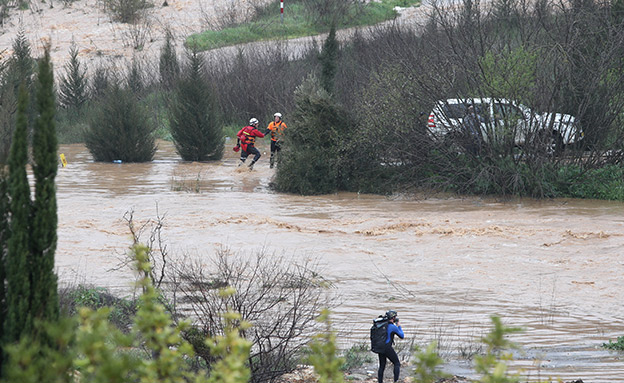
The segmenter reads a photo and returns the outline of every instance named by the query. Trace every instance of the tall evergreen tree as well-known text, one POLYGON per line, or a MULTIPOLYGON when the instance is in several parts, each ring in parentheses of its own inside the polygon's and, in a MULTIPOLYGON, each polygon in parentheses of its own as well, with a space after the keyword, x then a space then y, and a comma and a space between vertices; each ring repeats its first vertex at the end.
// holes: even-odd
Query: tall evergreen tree
POLYGON ((76 46, 72 45, 70 49, 70 60, 64 65, 65 75, 61 76, 59 87, 59 102, 65 107, 79 108, 87 101, 87 87, 86 68, 83 67, 78 57, 79 52, 76 46))
MULTIPOLYGON (((0 163, 6 163, 10 151, 11 141, 14 132, 16 119, 15 115, 17 107, 18 91, 20 84, 24 83, 29 94, 31 93, 32 85, 32 79, 34 72, 34 61, 31 55, 30 45, 25 35, 24 30, 20 29, 12 44, 13 52, 7 61, 2 63, 2 77, 0 85, 0 163)), ((29 106, 28 115, 31 122, 34 114, 31 107, 29 106)))
POLYGON ((139 99, 141 99, 141 96, 145 87, 144 80, 142 74, 141 67, 136 57, 134 57, 128 67, 126 82, 127 88, 139 99))
POLYGON ((102 98, 106 93, 111 83, 108 70, 102 66, 100 66, 95 69, 94 75, 93 73, 90 89, 91 97, 95 99, 102 98))
POLYGON ((12 45, 13 53, 9 61, 9 67, 11 80, 16 94, 17 95, 20 84, 24 83, 27 89, 30 90, 35 69, 35 60, 32 58, 30 46, 24 30, 20 28, 12 45))
POLYGON ((335 76, 337 69, 337 63, 339 51, 339 45, 336 36, 336 31, 335 26, 333 22, 327 38, 324 43, 322 50, 319 56, 319 59, 321 63, 321 74, 320 78, 321 86, 331 95, 333 94, 335 81, 335 76))
POLYGON ((177 151, 185 161, 201 161, 219 159, 223 156, 224 140, 222 130, 217 118, 217 105, 214 94, 204 76, 203 69, 203 61, 196 50, 191 50, 188 54, 189 62, 176 86, 175 97, 170 109, 170 123, 171 131, 177 151))
POLYGON ((150 122, 146 109, 141 107, 137 98, 129 89, 121 88, 117 83, 112 83, 109 88, 98 102, 89 122, 89 127, 85 134, 85 143, 95 161, 111 162, 117 160, 125 162, 144 162, 151 161, 156 150, 155 139, 153 135, 154 127, 150 122))
POLYGON ((33 209, 31 244, 32 261, 30 265, 31 271, 31 310, 34 317, 45 320, 57 320, 59 313, 59 308, 57 288, 57 278, 54 272, 54 263, 57 240, 57 211, 55 179, 58 167, 57 154, 58 147, 55 124, 55 112, 54 83, 52 67, 50 60, 49 46, 44 51, 44 57, 40 60, 37 80, 36 109, 38 113, 34 126, 33 143, 33 156, 34 160, 33 171, 35 179, 35 198, 33 209))
POLYGON ((300 85, 295 92, 296 109, 291 117, 291 123, 285 133, 285 138, 280 159, 280 164, 277 168, 274 185, 280 191, 305 195, 333 193, 339 190, 344 190, 347 177, 345 164, 350 162, 344 150, 344 137, 351 137, 353 130, 353 125, 344 109, 335 100, 319 83, 318 79, 311 76, 300 85))
POLYGON ((160 79, 161 83, 165 89, 171 89, 176 82, 180 72, 180 68, 177 57, 175 46, 173 43, 173 37, 171 32, 167 30, 164 46, 161 48, 159 65, 160 79))
POLYGON ((8 185, 8 181, 4 166, 0 167, 0 378, 3 373, 3 362, 4 358, 2 345, 4 338, 4 325, 6 316, 7 308, 5 285, 6 275, 5 268, 6 256, 8 249, 9 227, 9 210, 8 185))
POLYGON ((28 127, 27 111, 28 107, 28 95, 23 84, 19 90, 16 128, 14 134, 9 159, 9 190, 11 218, 10 223, 10 234, 6 259, 6 280, 7 284, 6 299, 7 310, 4 324, 4 345, 18 341, 22 335, 31 331, 33 322, 29 309, 30 284, 29 271, 29 221, 31 209, 30 187, 28 182, 26 168, 28 157, 27 131, 28 127))

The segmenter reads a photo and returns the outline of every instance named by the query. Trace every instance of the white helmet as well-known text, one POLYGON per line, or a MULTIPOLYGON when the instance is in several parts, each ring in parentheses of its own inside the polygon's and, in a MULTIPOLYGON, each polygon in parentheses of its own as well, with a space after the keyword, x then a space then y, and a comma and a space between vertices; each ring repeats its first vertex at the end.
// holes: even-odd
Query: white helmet
POLYGON ((258 124, 259 121, 255 118, 252 118, 249 120, 249 124, 252 125, 258 124))
POLYGON ((278 112, 274 114, 274 117, 279 117, 280 119, 282 118, 282 114, 278 112))

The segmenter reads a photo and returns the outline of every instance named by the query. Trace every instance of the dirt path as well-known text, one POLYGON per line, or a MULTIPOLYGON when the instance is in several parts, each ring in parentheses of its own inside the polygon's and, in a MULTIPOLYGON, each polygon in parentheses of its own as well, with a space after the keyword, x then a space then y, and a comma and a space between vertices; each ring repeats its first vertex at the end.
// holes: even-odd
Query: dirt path
MULTIPOLYGON (((73 42, 79 50, 79 57, 91 70, 101 64, 114 65, 122 69, 134 57, 146 63, 156 63, 167 30, 172 31, 179 48, 186 36, 209 28, 219 23, 217 19, 231 13, 227 6, 232 4, 231 0, 167 0, 164 7, 162 0, 158 0, 142 22, 133 25, 114 22, 104 10, 102 0, 78 0, 72 3, 52 2, 43 3, 39 0, 34 0, 29 10, 10 9, 10 16, 0 28, 0 46, 5 48, 0 53, 0 58, 4 58, 12 53, 11 45, 21 28, 31 44, 33 56, 39 56, 48 42, 51 46, 51 57, 57 71, 62 68, 69 58, 69 51, 73 42)), ((428 7, 404 9, 396 22, 404 23, 413 22, 419 18, 428 7)), ((248 15, 252 0, 236 1, 237 14, 248 15)), ((306 38, 292 40, 291 46, 296 47, 310 40, 306 38)), ((339 39, 347 39, 353 31, 339 32, 339 39)), ((213 53, 224 54, 235 50, 227 48, 213 53)))

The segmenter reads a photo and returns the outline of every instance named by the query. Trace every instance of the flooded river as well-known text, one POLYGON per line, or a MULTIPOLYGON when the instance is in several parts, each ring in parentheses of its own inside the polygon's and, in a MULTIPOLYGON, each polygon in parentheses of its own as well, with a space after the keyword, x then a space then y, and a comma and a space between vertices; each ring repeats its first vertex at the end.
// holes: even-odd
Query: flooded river
MULTIPOLYGON (((166 215, 163 231, 170 253, 208 257, 223 245, 243 254, 264 249, 278 254, 319 261, 323 275, 333 282, 341 303, 334 311, 334 320, 343 335, 343 344, 367 340, 371 319, 389 309, 397 309, 407 336, 422 345, 436 339, 450 360, 477 348, 476 338, 489 328, 491 315, 500 315, 507 325, 524 327, 525 331, 512 339, 522 346, 514 366, 528 368, 532 379, 558 377, 567 380, 581 378, 586 382, 624 382, 624 366, 618 354, 602 350, 599 345, 624 333, 624 203, 575 200, 524 200, 502 201, 473 198, 419 198, 404 196, 387 197, 347 193, 310 197, 274 193, 268 186, 274 171, 268 168, 268 154, 262 157, 252 172, 236 172, 236 156, 229 148, 223 161, 212 163, 182 163, 170 143, 160 142, 154 162, 143 164, 94 163, 84 145, 60 146, 69 163, 57 175, 58 193, 59 237, 56 261, 60 280, 65 283, 86 283, 126 292, 134 279, 128 271, 111 271, 132 240, 123 213, 133 209, 136 221, 156 218, 157 212, 166 215)), ((467 362, 455 361, 447 368, 457 374, 470 375, 467 362)))

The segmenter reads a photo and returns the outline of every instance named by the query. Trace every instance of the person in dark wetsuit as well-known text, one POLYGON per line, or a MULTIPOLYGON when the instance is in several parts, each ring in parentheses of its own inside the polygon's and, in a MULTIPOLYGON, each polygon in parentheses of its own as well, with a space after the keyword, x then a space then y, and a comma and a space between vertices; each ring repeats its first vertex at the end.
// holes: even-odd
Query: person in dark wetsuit
POLYGON ((396 311, 390 309, 385 315, 388 319, 389 322, 387 332, 386 344, 384 352, 378 354, 379 360, 378 383, 383 383, 383 376, 388 358, 393 363, 394 367, 394 382, 398 382, 400 371, 400 362, 397 354, 393 348, 394 338, 395 333, 400 339, 404 339, 404 334, 399 322, 396 311))

